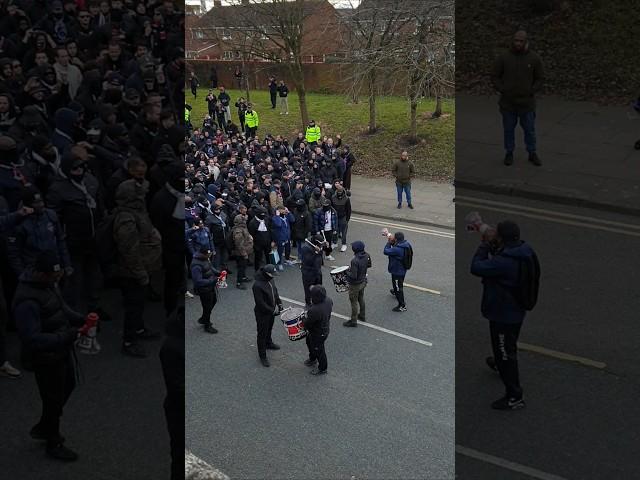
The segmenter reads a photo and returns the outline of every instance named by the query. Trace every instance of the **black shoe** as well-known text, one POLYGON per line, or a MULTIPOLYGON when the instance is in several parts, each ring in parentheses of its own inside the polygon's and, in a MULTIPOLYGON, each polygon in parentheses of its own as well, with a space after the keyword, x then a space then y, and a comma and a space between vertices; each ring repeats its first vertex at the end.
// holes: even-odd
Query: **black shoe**
POLYGON ((269 350, 280 350, 280 346, 274 343, 269 343, 271 344, 267 344, 266 347, 269 350))
POLYGON ((211 334, 215 334, 219 331, 210 324, 209 325, 205 325, 204 330, 206 332, 211 334))
POLYGON ((140 330, 135 333, 136 337, 137 338, 141 340, 152 340, 159 339, 161 336, 160 332, 148 329, 149 328, 145 328, 141 330, 140 330))
POLYGON ((513 155, 514 154, 510 152, 506 154, 504 158, 504 165, 509 166, 511 166, 512 165, 514 160, 513 155))
MULTIPOLYGON (((40 423, 38 423, 30 430, 30 434, 31 438, 35 440, 46 441, 47 437, 43 431, 40 423)), ((58 439, 59 443, 64 443, 65 439, 63 436, 59 436, 58 439)))
POLYGON ((56 444, 58 445, 47 447, 46 451, 49 456, 58 460, 65 461, 75 461, 78 459, 78 455, 74 452, 68 448, 61 443, 56 444))
POLYGON ((521 409, 525 407, 525 403, 523 398, 510 398, 505 396, 496 401, 491 404, 491 408, 498 410, 514 410, 521 409))
POLYGON ((129 356, 136 358, 146 358, 147 356, 145 349, 140 345, 136 343, 129 342, 127 343, 123 343, 122 348, 122 353, 129 356))
POLYGON ((489 368, 496 372, 498 372, 498 370, 494 357, 490 356, 491 357, 486 357, 486 363, 489 368))
POLYGON ((270 367, 270 365, 269 361, 266 357, 262 358, 261 356, 260 360, 261 364, 265 367, 270 367))
POLYGON ((350 321, 347 321, 343 322, 343 326, 348 327, 357 327, 357 322, 353 322, 349 320, 350 321))
POLYGON ((327 370, 319 370, 317 367, 310 372, 312 376, 313 375, 319 375, 326 374, 327 372, 327 370))
POLYGON ((408 208, 410 209, 414 209, 413 205, 412 204, 408 204, 408 208))
POLYGON ((309 367, 313 366, 316 362, 318 360, 314 359, 308 359, 304 361, 304 365, 309 367))
POLYGON ((199 324, 202 325, 206 325, 206 322, 202 317, 197 320, 198 325, 199 324))
POLYGON ((401 209, 402 208, 402 204, 400 203, 397 204, 397 209, 401 209))
POLYGON ((399 305, 392 309, 393 312, 403 312, 407 311, 406 307, 401 305, 399 305))
POLYGON ((241 283, 237 283, 236 285, 236 289, 237 288, 241 290, 246 290, 246 286, 245 285, 241 283))
POLYGON ((534 152, 529 154, 529 161, 535 165, 536 166, 541 166, 542 164, 541 160, 540 159, 537 154, 537 153, 534 152))

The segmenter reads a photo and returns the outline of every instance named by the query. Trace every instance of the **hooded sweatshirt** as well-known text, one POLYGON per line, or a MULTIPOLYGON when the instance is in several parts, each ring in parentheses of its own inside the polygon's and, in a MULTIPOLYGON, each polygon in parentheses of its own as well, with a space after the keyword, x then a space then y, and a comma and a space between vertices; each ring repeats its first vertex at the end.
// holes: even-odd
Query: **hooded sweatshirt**
POLYGON ((370 259, 369 254, 364 251, 365 247, 364 243, 360 241, 357 241, 352 244, 352 248, 354 255, 350 263, 350 267, 347 273, 348 282, 352 285, 358 285, 366 282, 366 276, 370 259))
POLYGON ((330 332, 330 321, 333 304, 332 300, 327 297, 324 287, 319 288, 317 287, 311 289, 310 293, 312 305, 307 311, 307 317, 304 321, 305 328, 312 336, 321 335, 327 336, 330 332))
POLYGON ((495 255, 490 255, 490 247, 486 242, 480 245, 473 258, 471 266, 471 273, 482 278, 483 292, 481 310, 484 317, 490 321, 501 323, 514 324, 521 323, 524 319, 526 312, 520 305, 510 289, 516 287, 519 279, 519 259, 533 255, 533 249, 523 241, 516 241, 507 244, 502 250, 495 255))

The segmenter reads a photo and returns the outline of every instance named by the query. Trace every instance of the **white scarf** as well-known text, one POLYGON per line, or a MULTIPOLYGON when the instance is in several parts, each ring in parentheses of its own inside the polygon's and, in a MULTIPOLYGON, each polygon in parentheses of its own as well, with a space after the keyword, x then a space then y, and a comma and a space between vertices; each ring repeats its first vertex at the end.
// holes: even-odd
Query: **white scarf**
POLYGON ((176 203, 172 217, 181 220, 185 220, 185 197, 183 193, 175 189, 167 182, 165 185, 170 194, 176 198, 176 203))

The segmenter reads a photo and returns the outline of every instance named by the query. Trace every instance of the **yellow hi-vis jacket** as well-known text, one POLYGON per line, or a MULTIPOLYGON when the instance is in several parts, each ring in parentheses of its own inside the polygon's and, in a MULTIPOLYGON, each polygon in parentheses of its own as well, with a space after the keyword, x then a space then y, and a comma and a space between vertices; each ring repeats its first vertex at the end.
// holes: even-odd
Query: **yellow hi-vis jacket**
POLYGON ((321 131, 319 126, 315 125, 314 127, 307 127, 306 131, 305 138, 308 143, 318 142, 320 140, 321 136, 321 131))
POLYGON ((246 113, 245 111, 245 125, 249 128, 255 128, 259 126, 259 119, 258 114, 254 109, 251 113, 247 111, 246 113))

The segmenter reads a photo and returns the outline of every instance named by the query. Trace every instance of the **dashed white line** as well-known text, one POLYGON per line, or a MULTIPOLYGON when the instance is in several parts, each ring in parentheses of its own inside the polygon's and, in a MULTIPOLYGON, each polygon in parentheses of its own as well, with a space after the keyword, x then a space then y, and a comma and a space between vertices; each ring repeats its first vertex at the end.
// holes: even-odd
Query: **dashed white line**
POLYGON ((520 473, 539 480, 568 480, 565 478, 523 465, 469 448, 457 444, 455 448, 456 453, 487 463, 492 464, 511 471, 520 473))
MULTIPOLYGON (((434 345, 430 342, 407 335, 372 324, 368 322, 362 322, 358 321, 358 326, 365 326, 369 328, 417 343, 429 347, 434 345)), ((304 302, 297 301, 297 300, 284 297, 280 296, 281 300, 300 306, 305 306, 304 302)), ((332 312, 332 316, 346 320, 350 320, 350 317, 343 315, 338 313, 332 312)))

